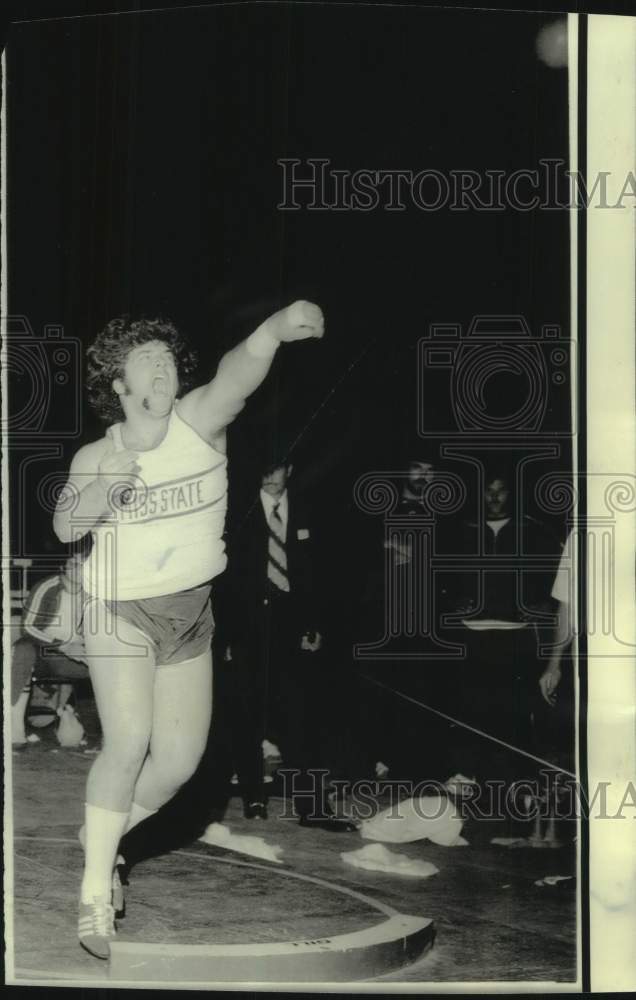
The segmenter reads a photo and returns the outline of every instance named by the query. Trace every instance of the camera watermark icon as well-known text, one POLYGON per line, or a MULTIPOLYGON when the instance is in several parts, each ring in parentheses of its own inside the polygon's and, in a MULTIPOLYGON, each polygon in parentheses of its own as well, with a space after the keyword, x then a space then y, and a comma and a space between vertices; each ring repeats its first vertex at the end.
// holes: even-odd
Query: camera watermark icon
POLYGON ((36 335, 27 317, 22 315, 2 316, 4 336, 3 354, 6 371, 8 395, 8 416, 2 423, 2 429, 10 443, 37 437, 38 440, 72 438, 78 437, 82 428, 81 345, 77 338, 66 335, 61 325, 47 324, 41 335, 36 335))
MULTIPOLYGON (((141 476, 131 473, 125 476, 115 474, 105 477, 104 488, 105 513, 101 520, 99 532, 94 533, 89 556, 72 556, 62 563, 59 556, 33 554, 27 559, 11 557, 3 568, 9 571, 12 593, 11 624, 24 614, 28 633, 41 642, 50 644, 64 652, 72 644, 72 658, 85 660, 88 654, 93 660, 99 656, 148 659, 149 644, 137 641, 138 632, 121 621, 115 610, 116 602, 127 599, 118 592, 118 570, 126 554, 120 530, 119 518, 135 519, 143 508, 148 490, 141 476), (40 579, 28 593, 25 568, 40 579), (96 638, 109 641, 105 653, 92 640, 96 638), (19 589, 14 583, 22 569, 19 589)), ((70 483, 66 472, 56 471, 40 475, 28 494, 26 475, 36 464, 27 458, 21 464, 21 495, 34 497, 41 512, 51 521, 56 514, 66 526, 66 540, 73 545, 79 544, 94 526, 94 517, 81 514, 81 496, 83 488, 95 482, 93 473, 76 474, 70 483)))
POLYGON ((417 499, 404 507, 398 483, 408 481, 409 473, 377 471, 363 474, 354 485, 354 502, 363 513, 383 516, 383 551, 377 550, 376 618, 364 626, 373 629, 371 642, 358 635, 353 650, 356 660, 420 661, 464 658, 474 622, 503 617, 510 627, 526 629, 539 660, 549 659, 562 640, 555 637, 559 616, 567 613, 570 634, 612 639, 614 646, 586 654, 590 657, 632 657, 635 644, 620 612, 620 549, 621 523, 636 512, 636 478, 632 473, 614 476, 592 473, 575 477, 559 472, 531 475, 535 460, 560 457, 557 451, 530 445, 525 455, 516 457, 516 475, 498 485, 510 499, 508 540, 497 553, 487 544, 485 494, 492 475, 467 447, 450 447, 469 465, 478 515, 468 518, 465 504, 468 494, 462 475, 435 469, 432 480, 417 499), (535 517, 537 512, 564 518, 565 545, 535 517), (576 613, 581 578, 586 579, 585 617, 576 613), (590 497, 586 513, 578 511, 581 492, 590 497))
POLYGON ((439 589, 437 581, 439 572, 448 569, 448 563, 437 550, 436 517, 457 514, 466 501, 466 489, 462 478, 453 472, 435 470, 419 494, 417 502, 404 504, 404 486, 409 483, 410 473, 402 471, 365 473, 354 484, 354 500, 358 508, 368 514, 384 514, 383 615, 378 624, 381 634, 376 641, 354 644, 354 657, 358 660, 390 660, 415 661, 463 658, 464 651, 461 645, 443 638, 438 632, 436 599, 439 589))
MULTIPOLYGON (((576 607, 579 575, 585 569, 586 585, 585 619, 572 628, 573 634, 591 636, 598 640, 612 639, 611 646, 601 645, 596 655, 600 658, 632 657, 635 646, 631 629, 631 617, 620 613, 621 592, 621 529, 627 517, 632 522, 636 507, 636 476, 632 473, 613 474, 589 472, 573 478, 554 473, 543 475, 535 485, 534 498, 539 510, 550 515, 565 514, 568 535, 559 567, 561 577, 559 601, 570 609, 576 607), (588 499, 585 512, 578 510, 581 493, 588 499), (629 630, 627 635, 621 633, 626 623, 629 630), (583 567, 579 567, 579 555, 583 555, 583 567)), ((631 568, 627 569, 631 580, 631 568)))
POLYGON ((570 424, 570 373, 573 363, 574 343, 563 336, 559 324, 543 324, 540 337, 533 335, 524 317, 519 315, 479 315, 474 317, 465 334, 460 323, 431 323, 427 333, 418 343, 417 400, 417 428, 420 437, 454 439, 478 436, 483 442, 521 435, 525 438, 545 434, 546 413, 563 415, 557 425, 548 427, 550 437, 568 437, 577 431, 570 424))

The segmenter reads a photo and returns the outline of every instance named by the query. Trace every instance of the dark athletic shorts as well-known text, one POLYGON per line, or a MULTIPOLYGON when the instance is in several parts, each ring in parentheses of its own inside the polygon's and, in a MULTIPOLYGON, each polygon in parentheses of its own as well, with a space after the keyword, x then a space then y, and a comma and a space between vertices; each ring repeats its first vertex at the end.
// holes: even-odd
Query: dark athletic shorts
POLYGON ((148 639, 155 655, 157 666, 180 663, 197 657, 210 649, 214 628, 214 621, 210 602, 211 584, 207 583, 185 591, 160 597, 123 601, 104 601, 105 606, 115 615, 136 628, 148 639))

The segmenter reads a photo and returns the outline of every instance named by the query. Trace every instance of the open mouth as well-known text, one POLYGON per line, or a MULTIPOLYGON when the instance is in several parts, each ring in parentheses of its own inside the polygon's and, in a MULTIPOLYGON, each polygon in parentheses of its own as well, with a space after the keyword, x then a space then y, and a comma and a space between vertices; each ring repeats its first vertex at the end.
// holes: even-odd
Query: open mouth
POLYGON ((163 394, 163 395, 167 394, 169 389, 167 379, 163 376, 155 376, 152 381, 152 389, 154 393, 163 394))

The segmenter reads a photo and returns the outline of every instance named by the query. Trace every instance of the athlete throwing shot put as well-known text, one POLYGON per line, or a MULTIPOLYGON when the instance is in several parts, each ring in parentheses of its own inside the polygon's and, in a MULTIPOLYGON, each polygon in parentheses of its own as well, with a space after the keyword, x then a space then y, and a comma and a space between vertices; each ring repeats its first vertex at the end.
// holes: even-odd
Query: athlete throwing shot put
POLYGON ((226 428, 242 409, 248 396, 263 382, 280 343, 322 336, 325 328, 320 308, 300 300, 269 317, 254 333, 223 357, 211 382, 185 393, 183 384, 193 370, 193 358, 175 327, 161 320, 111 321, 88 350, 88 387, 90 401, 108 426, 105 436, 77 451, 53 518, 56 534, 65 544, 91 532, 93 547, 83 567, 84 610, 82 627, 88 665, 103 733, 103 747, 88 775, 82 842, 86 851, 78 923, 79 942, 93 955, 106 959, 115 930, 115 912, 122 904, 115 866, 121 835, 160 809, 192 775, 205 748, 212 712, 211 581, 226 568, 223 535, 227 495, 226 428))

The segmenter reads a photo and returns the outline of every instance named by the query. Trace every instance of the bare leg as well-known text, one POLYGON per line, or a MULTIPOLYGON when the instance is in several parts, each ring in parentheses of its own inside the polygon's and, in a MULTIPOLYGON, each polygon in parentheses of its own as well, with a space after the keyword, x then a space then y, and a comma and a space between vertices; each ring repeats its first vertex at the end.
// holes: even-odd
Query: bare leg
POLYGON ((21 639, 14 645, 11 655, 11 725, 12 743, 21 744, 26 743, 25 726, 25 716, 28 702, 30 697, 32 676, 36 661, 36 656, 33 644, 29 640, 21 639))
POLYGON ((85 838, 86 848, 85 870, 82 885, 82 900, 110 895, 111 878, 119 841, 127 821, 135 784, 148 748, 152 722, 155 663, 150 647, 145 648, 146 656, 139 656, 142 638, 139 632, 121 620, 117 621, 116 635, 112 634, 113 621, 103 606, 95 607, 96 621, 85 637, 91 679, 103 733, 103 747, 88 776, 86 792, 85 838))
POLYGON ((166 803, 191 776, 198 766, 207 742, 212 712, 212 657, 209 651, 194 659, 177 664, 158 667, 155 674, 154 705, 149 754, 145 761, 134 790, 134 802, 146 810, 156 810, 166 803))
POLYGON ((30 682, 19 695, 16 701, 11 707, 11 727, 12 743, 18 745, 26 743, 25 720, 26 711, 30 695, 30 682))

